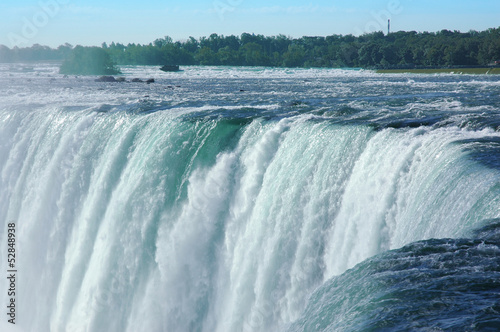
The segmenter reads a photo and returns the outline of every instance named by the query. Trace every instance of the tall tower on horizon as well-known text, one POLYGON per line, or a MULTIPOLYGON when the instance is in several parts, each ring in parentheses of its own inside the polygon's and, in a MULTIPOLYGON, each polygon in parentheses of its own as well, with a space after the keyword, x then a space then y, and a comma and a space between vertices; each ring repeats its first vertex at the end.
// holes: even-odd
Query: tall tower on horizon
POLYGON ((390 19, 388 19, 388 33, 387 33, 389 36, 390 32, 390 19))

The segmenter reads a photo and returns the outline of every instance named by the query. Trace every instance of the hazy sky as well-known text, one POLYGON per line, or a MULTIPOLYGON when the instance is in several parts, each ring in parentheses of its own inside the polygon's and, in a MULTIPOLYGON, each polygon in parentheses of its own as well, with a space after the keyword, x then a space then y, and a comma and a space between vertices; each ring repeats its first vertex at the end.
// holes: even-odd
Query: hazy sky
POLYGON ((325 36, 333 34, 361 34, 367 32, 387 30, 387 19, 391 19, 392 30, 438 31, 444 29, 467 31, 484 29, 500 26, 500 0, 352 0, 348 1, 332 0, 313 0, 309 1, 281 0, 141 0, 2 0, 0 7, 0 43, 9 47, 18 46, 30 46, 36 43, 55 47, 67 42, 73 45, 99 45, 103 42, 140 43, 149 43, 160 37, 170 36, 175 40, 184 40, 191 36, 197 38, 215 33, 226 35, 239 35, 243 32, 270 35, 282 34, 294 37, 309 36, 325 36))

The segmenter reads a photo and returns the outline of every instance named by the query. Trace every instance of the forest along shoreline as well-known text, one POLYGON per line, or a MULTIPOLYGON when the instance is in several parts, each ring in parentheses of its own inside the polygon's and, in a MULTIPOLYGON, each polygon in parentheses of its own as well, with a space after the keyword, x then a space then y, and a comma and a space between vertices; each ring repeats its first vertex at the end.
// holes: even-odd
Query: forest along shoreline
MULTIPOLYGON (((215 34, 197 39, 191 37, 187 40, 175 42, 169 37, 160 38, 146 45, 137 44, 103 43, 99 48, 109 55, 112 62, 107 66, 111 69, 113 65, 201 65, 288 67, 358 68, 380 70, 416 71, 435 70, 464 69, 460 72, 466 73, 473 69, 477 72, 487 73, 483 70, 500 61, 500 28, 493 28, 483 31, 473 31, 465 32, 442 30, 438 32, 408 32, 402 31, 385 34, 381 32, 368 33, 360 36, 346 35, 334 35, 323 37, 309 37, 293 38, 283 35, 267 36, 244 33, 240 36, 227 36, 215 34)), ((36 44, 28 48, 9 48, 0 44, 0 62, 61 61, 68 59, 78 49, 83 47, 64 44, 55 49, 36 44)), ((499 72, 496 67, 490 74, 499 72)))

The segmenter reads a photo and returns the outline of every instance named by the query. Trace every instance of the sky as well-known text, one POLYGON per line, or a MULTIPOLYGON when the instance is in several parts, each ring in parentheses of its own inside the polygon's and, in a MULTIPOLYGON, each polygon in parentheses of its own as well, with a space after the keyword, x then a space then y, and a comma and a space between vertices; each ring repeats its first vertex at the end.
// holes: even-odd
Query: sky
POLYGON ((311 36, 326 36, 334 34, 351 34, 358 35, 375 31, 387 31, 387 20, 391 19, 391 31, 439 31, 443 29, 466 31, 475 30, 479 31, 500 26, 500 0, 352 0, 348 1, 332 0, 266 0, 100 0, 2 0, 0 7, 0 43, 9 47, 25 47, 39 44, 54 47, 67 43, 73 45, 98 46, 105 42, 148 44, 158 38, 169 36, 175 41, 210 36, 213 32, 222 35, 240 35, 245 32, 273 36, 280 34, 292 37, 311 36))

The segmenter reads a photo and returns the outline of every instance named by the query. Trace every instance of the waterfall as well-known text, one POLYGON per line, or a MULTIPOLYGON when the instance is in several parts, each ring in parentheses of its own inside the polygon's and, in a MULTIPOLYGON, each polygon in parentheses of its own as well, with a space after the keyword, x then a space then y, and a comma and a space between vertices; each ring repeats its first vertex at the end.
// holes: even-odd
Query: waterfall
MULTIPOLYGON (((185 112, 124 113, 116 112, 70 111, 48 107, 38 112, 0 110, 0 212, 2 243, 7 243, 6 223, 16 223, 18 266, 18 326, 27 331, 275 331, 299 319, 313 290, 373 255, 424 239, 462 236, 486 219, 500 217, 499 172, 471 159, 467 141, 500 135, 491 129, 472 131, 456 127, 376 128, 360 124, 339 124, 309 113, 273 119, 257 117, 245 121, 224 117, 207 119, 185 112)), ((1 266, 7 266, 7 246, 1 246, 1 266)), ((1 279, 0 289, 7 289, 7 279, 1 279)), ((6 292, 1 291, 2 304, 8 301, 6 292)))

